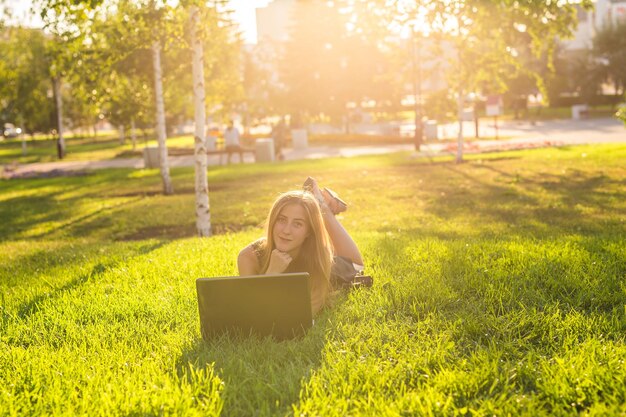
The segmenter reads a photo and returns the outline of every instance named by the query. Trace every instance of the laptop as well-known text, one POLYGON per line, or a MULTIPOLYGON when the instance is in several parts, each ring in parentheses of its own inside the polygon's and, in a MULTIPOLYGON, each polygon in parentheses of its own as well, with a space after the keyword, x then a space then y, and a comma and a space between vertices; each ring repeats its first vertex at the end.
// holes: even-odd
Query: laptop
POLYGON ((290 273, 286 274, 205 278, 196 279, 196 285, 202 336, 206 341, 224 334, 246 336, 254 335, 260 337, 271 336, 278 340, 286 340, 304 335, 313 324, 308 273, 290 273))

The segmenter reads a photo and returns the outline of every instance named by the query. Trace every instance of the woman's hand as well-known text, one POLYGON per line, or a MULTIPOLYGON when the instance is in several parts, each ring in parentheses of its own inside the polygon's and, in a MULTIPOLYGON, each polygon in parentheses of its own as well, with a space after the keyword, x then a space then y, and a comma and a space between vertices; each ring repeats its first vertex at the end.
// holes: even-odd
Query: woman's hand
POLYGON ((270 256, 270 260, 269 265, 267 269, 266 274, 270 274, 283 273, 287 268, 292 261, 292 257, 288 253, 277 250, 279 249, 274 249, 270 256))

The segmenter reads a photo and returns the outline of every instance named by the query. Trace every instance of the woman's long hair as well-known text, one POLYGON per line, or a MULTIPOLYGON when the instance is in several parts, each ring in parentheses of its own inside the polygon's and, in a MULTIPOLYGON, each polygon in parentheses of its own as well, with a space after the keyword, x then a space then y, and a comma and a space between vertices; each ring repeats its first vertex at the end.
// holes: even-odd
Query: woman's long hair
POLYGON ((274 203, 266 221, 266 237, 265 248, 261 262, 261 273, 265 273, 269 265, 271 253, 275 248, 273 229, 279 215, 284 207, 290 204, 297 204, 304 208, 309 228, 309 235, 302 244, 297 259, 293 259, 286 272, 309 272, 311 279, 311 287, 312 303, 315 311, 323 306, 330 290, 330 276, 333 259, 333 250, 332 243, 324 225, 320 207, 314 196, 309 191, 290 191, 279 196, 274 203))

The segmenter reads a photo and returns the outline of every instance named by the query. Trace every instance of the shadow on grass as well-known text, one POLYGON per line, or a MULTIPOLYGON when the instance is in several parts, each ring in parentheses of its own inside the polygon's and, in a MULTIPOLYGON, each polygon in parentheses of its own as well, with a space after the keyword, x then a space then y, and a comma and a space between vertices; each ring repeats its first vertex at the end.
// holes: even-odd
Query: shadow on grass
POLYGON ((23 233, 36 225, 56 221, 60 221, 71 216, 75 209, 70 205, 62 204, 64 210, 60 210, 60 205, 56 197, 62 192, 52 192, 44 193, 42 192, 35 196, 17 197, 5 200, 0 206, 0 219, 4 219, 0 228, 0 239, 11 240, 19 239, 23 238, 23 233))
MULTIPOLYGON (((619 248, 624 246, 624 236, 578 236, 540 243, 532 238, 527 239, 495 237, 472 240, 449 237, 441 241, 436 250, 432 249, 432 238, 417 231, 410 231, 399 237, 379 239, 375 244, 377 261, 384 260, 386 273, 393 278, 381 288, 387 295, 387 320, 405 315, 421 321, 431 313, 452 324, 462 320, 464 333, 457 336, 471 346, 487 346, 500 338, 514 340, 525 335, 518 327, 515 317, 523 313, 542 315, 544 311, 555 312, 560 317, 572 311, 583 317, 603 317, 618 329, 611 332, 599 327, 593 331, 599 335, 611 339, 620 339, 626 326, 626 317, 623 307, 626 302, 626 294, 622 289, 622 277, 626 276, 626 258, 619 248), (407 247, 423 262, 407 261, 407 247), (520 244, 528 246, 520 252, 520 244)), ((531 328, 538 323, 518 323, 539 337, 544 330, 547 342, 550 335, 554 337, 553 329, 531 328)))
MULTIPOLYGON (((198 232, 195 224, 189 224, 187 225, 159 225, 143 227, 132 232, 123 234, 116 238, 117 241, 138 241, 148 239, 162 239, 167 240, 188 238, 197 236, 198 232)), ((233 224, 212 223, 211 228, 213 236, 239 232, 259 226, 251 223, 233 224)))
MULTIPOLYGON (((60 234, 64 237, 92 237, 109 238, 121 241, 130 241, 153 238, 169 240, 196 236, 196 230, 189 215, 193 216, 193 195, 195 191, 188 185, 193 184, 193 170, 173 169, 172 178, 175 183, 175 193, 173 197, 163 196, 159 178, 151 177, 133 178, 134 170, 103 170, 85 177, 71 177, 4 181, 8 187, 2 190, 17 196, 6 198, 0 206, 0 239, 10 240, 52 238, 60 234), (186 217, 180 214, 166 215, 173 205, 186 204, 190 211, 186 217), (118 227, 118 217, 128 224, 128 228, 118 227), (128 199, 122 202, 109 200, 114 198, 128 199), (148 201, 142 202, 144 198, 155 198, 148 201), (33 228, 42 228, 34 233, 33 228)), ((236 207, 224 211, 225 216, 221 218, 212 217, 213 234, 224 234, 258 226, 257 216, 246 217, 249 212, 256 210, 245 205, 249 201, 253 202, 264 196, 272 196, 277 192, 273 181, 287 182, 280 173, 269 171, 240 179, 234 186, 232 180, 214 180, 209 183, 212 203, 224 201, 219 207, 236 207), (240 202, 229 201, 229 190, 236 185, 240 202), (243 222, 241 214, 232 210, 244 211, 243 222)), ((225 176, 233 175, 226 171, 225 176)), ((284 191, 292 187, 287 185, 284 191)))
MULTIPOLYGON (((406 390, 426 392, 436 390, 449 397, 454 407, 479 409, 493 399, 513 393, 541 400, 531 413, 541 415, 570 414, 572 402, 579 403, 578 411, 593 409, 594 404, 620 402, 613 394, 621 391, 615 375, 622 373, 601 362, 594 366, 607 369, 585 379, 567 380, 574 386, 594 386, 586 392, 589 396, 577 402, 577 388, 567 392, 546 389, 545 378, 564 369, 558 361, 585 346, 622 345, 626 322, 624 307, 626 294, 622 289, 626 268, 623 254, 616 249, 625 243, 623 237, 583 237, 563 238, 557 242, 539 242, 533 239, 500 239, 471 241, 451 239, 443 242, 421 241, 411 234, 393 240, 385 236, 373 244, 375 261, 385 261, 385 273, 394 278, 374 291, 379 292, 377 306, 354 307, 355 321, 360 308, 385 312, 379 316, 371 315, 371 328, 386 326, 393 327, 395 323, 410 323, 417 328, 430 328, 433 336, 448 335, 453 344, 444 365, 435 362, 423 371, 427 378, 411 378, 406 381, 406 390), (472 378, 473 384, 445 383, 446 378, 456 372, 472 378), (515 375, 505 385, 498 382, 511 374, 515 375)), ((572 374, 580 375, 586 372, 587 362, 571 364, 572 374)), ((366 326, 362 340, 374 339, 377 333, 366 326)), ((381 355, 372 348, 367 354, 381 355)), ((434 355, 425 348, 424 356, 434 355)))
POLYGON ((481 168, 490 170, 505 178, 508 178, 510 182, 528 188, 528 185, 535 185, 559 197, 562 203, 570 205, 579 203, 596 206, 610 211, 613 207, 607 204, 605 200, 612 198, 623 198, 625 193, 617 191, 613 193, 599 190, 599 189, 609 187, 622 187, 626 186, 626 179, 613 179, 602 173, 593 172, 589 174, 577 169, 568 169, 567 175, 557 175, 543 172, 525 176, 515 175, 490 165, 481 165, 481 168))
MULTIPOLYGON (((555 236, 572 233, 589 236, 599 233, 624 233, 624 224, 619 222, 621 208, 614 201, 626 201, 626 181, 601 175, 574 170, 568 175, 539 174, 525 175, 506 172, 489 165, 478 165, 482 168, 496 174, 502 183, 486 180, 480 177, 480 172, 471 174, 450 164, 444 167, 451 172, 448 180, 462 185, 448 188, 446 193, 431 193, 432 198, 425 200, 425 211, 446 221, 458 218, 469 218, 475 220, 471 229, 472 235, 480 235, 491 236, 502 231, 486 229, 484 225, 505 227, 507 234, 523 236, 555 236), (550 194, 548 200, 544 196, 546 192, 550 194), (617 226, 607 228, 607 223, 617 226)), ((424 231, 437 236, 437 231, 424 231)))
POLYGON ((77 237, 85 237, 84 230, 79 229, 75 232, 68 230, 95 218, 105 218, 116 208, 134 203, 137 199, 100 209, 85 215, 74 218, 79 215, 82 206, 93 201, 100 201, 106 199, 105 192, 112 184, 127 183, 133 171, 125 170, 107 170, 83 177, 60 177, 41 179, 10 180, 3 182, 3 193, 17 193, 17 196, 3 200, 0 206, 0 239, 12 240, 17 239, 37 239, 51 235, 60 230, 67 234, 77 237), (54 226, 33 236, 24 237, 24 232, 34 227, 47 223, 63 223, 59 226, 54 226), (28 195, 18 195, 25 191, 28 195), (69 221, 64 220, 75 218, 69 221))
POLYGON ((303 383, 321 363, 326 331, 329 323, 325 317, 319 317, 312 329, 303 338, 278 342, 271 338, 247 338, 223 336, 207 341, 198 338, 182 354, 177 363, 177 371, 180 376, 187 368, 198 369, 213 366, 217 374, 225 383, 223 394, 224 404, 222 415, 229 416, 264 416, 285 415, 291 412, 291 406, 298 400, 303 383))
MULTIPOLYGON (((108 259, 104 254, 99 255, 104 259, 92 267, 90 271, 80 275, 63 285, 58 287, 48 284, 52 290, 35 296, 28 301, 20 305, 17 309, 17 315, 22 319, 26 318, 39 311, 41 303, 48 300, 53 300, 61 297, 66 293, 75 289, 91 281, 95 280, 107 271, 119 264, 119 259, 108 259)), ((53 260, 53 265, 47 264, 48 268, 61 268, 68 264, 78 262, 75 258, 71 256, 73 249, 72 245, 67 245, 55 251, 38 251, 32 254, 19 258, 17 262, 28 264, 40 265, 42 256, 53 260)), ((145 244, 137 248, 127 248, 129 253, 125 256, 123 262, 129 262, 132 258, 145 255, 163 246, 163 242, 145 244)), ((102 245, 94 245, 93 252, 98 252, 102 245)), ((84 259, 79 260, 84 262, 84 259)))

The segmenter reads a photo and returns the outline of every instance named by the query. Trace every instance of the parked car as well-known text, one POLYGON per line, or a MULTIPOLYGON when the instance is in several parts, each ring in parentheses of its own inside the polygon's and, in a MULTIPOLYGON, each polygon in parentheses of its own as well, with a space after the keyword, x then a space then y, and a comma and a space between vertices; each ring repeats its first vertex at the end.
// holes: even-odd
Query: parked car
POLYGON ((6 139, 18 137, 21 133, 22 132, 21 128, 17 127, 10 123, 6 123, 4 126, 2 133, 4 137, 6 139))

